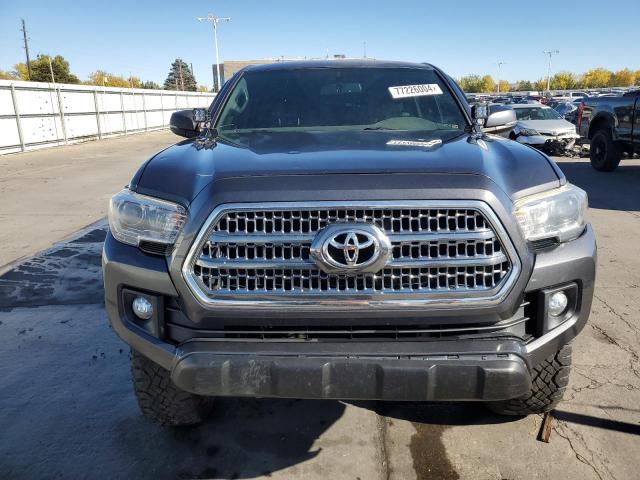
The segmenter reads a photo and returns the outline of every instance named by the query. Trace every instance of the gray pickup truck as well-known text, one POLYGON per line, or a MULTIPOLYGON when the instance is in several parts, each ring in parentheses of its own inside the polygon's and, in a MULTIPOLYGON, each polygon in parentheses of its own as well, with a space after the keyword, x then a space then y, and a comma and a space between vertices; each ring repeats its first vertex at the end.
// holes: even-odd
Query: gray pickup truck
POLYGON ((590 140, 590 158, 592 167, 600 171, 612 171, 616 169, 625 153, 630 156, 640 149, 640 90, 635 90, 620 96, 586 97, 579 107, 577 121, 579 134, 590 140))
POLYGON ((167 426, 201 422, 218 396, 232 396, 429 401, 482 401, 498 413, 519 415, 548 411, 560 401, 568 381, 572 340, 587 323, 594 287, 596 248, 593 230, 585 219, 586 193, 568 182, 556 164, 540 152, 507 139, 482 133, 481 126, 496 127, 513 122, 513 110, 487 113, 486 106, 469 107, 462 91, 450 77, 432 65, 364 60, 281 63, 245 68, 228 81, 208 110, 180 111, 171 116, 171 129, 187 139, 156 154, 139 169, 127 187, 110 200, 109 231, 103 250, 105 301, 111 327, 132 349, 133 386, 144 416, 167 426))

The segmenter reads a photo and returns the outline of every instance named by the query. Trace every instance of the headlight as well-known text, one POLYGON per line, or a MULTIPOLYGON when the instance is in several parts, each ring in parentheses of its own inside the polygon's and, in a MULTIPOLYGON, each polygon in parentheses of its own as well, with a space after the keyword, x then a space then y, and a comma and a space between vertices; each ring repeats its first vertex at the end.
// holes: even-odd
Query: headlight
POLYGON ((539 135, 539 132, 534 129, 520 128, 519 130, 521 135, 526 136, 535 136, 539 135))
POLYGON ((546 238, 558 238, 560 242, 568 241, 576 238, 583 232, 585 225, 585 215, 588 204, 587 195, 585 191, 571 184, 559 188, 523 198, 514 203, 514 214, 526 239, 531 241, 546 238))
POLYGON ((187 213, 184 207, 174 203, 134 193, 126 188, 111 198, 108 219, 111 233, 118 241, 135 246, 142 240, 170 245, 175 242, 187 218, 187 213))

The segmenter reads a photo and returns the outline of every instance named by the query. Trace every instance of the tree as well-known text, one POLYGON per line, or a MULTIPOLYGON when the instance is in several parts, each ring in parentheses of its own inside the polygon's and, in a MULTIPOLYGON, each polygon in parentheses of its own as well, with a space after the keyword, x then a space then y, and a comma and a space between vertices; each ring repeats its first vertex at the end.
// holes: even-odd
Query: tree
POLYGON ((546 90, 547 84, 547 83, 546 79, 539 79, 533 83, 533 90, 540 92, 546 90))
POLYGON ((197 90, 199 92, 208 92, 208 88, 204 85, 198 85, 197 90))
POLYGON ((595 68, 588 71, 583 74, 581 83, 583 88, 596 88, 605 87, 609 85, 611 79, 612 73, 604 68, 595 68))
POLYGON ((126 88, 131 86, 128 80, 120 76, 112 74, 102 70, 96 70, 89 75, 89 79, 86 83, 90 85, 103 86, 126 88))
POLYGON ((500 80, 499 85, 499 91, 502 92, 509 92, 511 87, 508 81, 504 80, 500 80))
POLYGON ((571 89, 576 87, 576 80, 573 74, 569 72, 558 72, 551 78, 550 87, 554 90, 566 90, 571 89))
POLYGON ((2 70, 0 70, 0 80, 20 80, 20 77, 14 72, 10 72, 2 70))
MULTIPOLYGON (((75 84, 80 83, 78 78, 70 72, 69 62, 64 59, 61 55, 57 55, 53 58, 48 55, 39 54, 36 59, 30 62, 31 70, 31 81, 48 82, 52 82, 51 71, 53 69, 54 79, 56 83, 68 83, 75 84)), ((23 80, 28 80, 27 66, 23 62, 15 65, 16 74, 23 80)))
POLYGON ((29 80, 28 69, 26 63, 19 63, 14 65, 14 72, 13 72, 18 78, 18 79, 26 81, 29 80))
POLYGON ((161 89, 160 85, 153 81, 147 81, 142 84, 142 88, 145 89, 153 89, 157 90, 161 89))
POLYGON ((484 93, 488 93, 495 92, 497 88, 497 86, 495 82, 491 76, 490 75, 486 75, 482 77, 481 84, 481 92, 484 93))
POLYGON ((142 88, 142 84, 141 80, 137 77, 133 76, 130 76, 127 80, 129 84, 130 87, 135 88, 142 88))
POLYGON ((164 83, 164 88, 168 90, 196 91, 197 87, 197 83, 194 76, 186 62, 179 58, 177 58, 172 64, 167 78, 164 83))
POLYGON ((635 85, 639 85, 640 87, 640 70, 636 70, 638 71, 635 71, 635 85))
POLYGON ((626 87, 633 86, 636 80, 636 72, 631 71, 627 67, 614 73, 610 81, 610 86, 621 87, 626 87))
POLYGON ((482 81, 480 75, 468 75, 459 79, 458 82, 463 91, 467 93, 480 93, 482 86, 482 81))
POLYGON ((533 86, 531 82, 527 80, 522 80, 517 82, 517 91, 529 91, 533 90, 533 86))

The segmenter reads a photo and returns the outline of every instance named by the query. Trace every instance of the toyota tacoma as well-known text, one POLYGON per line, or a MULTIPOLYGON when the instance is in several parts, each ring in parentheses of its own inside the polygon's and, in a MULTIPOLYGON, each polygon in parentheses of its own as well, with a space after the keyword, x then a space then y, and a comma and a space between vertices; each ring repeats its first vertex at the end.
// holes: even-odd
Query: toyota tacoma
POLYGON ((570 374, 571 341, 587 323, 594 289, 596 245, 592 228, 586 221, 587 194, 569 183, 555 163, 539 151, 481 130, 515 122, 513 110, 488 111, 485 104, 470 108, 461 89, 448 75, 432 65, 394 62, 340 61, 279 63, 245 68, 225 84, 209 108, 175 112, 170 129, 187 139, 154 155, 137 171, 126 188, 111 198, 103 262, 106 309, 112 329, 131 347, 133 386, 143 415, 163 425, 195 424, 205 418, 216 396, 234 396, 396 401, 482 401, 498 413, 522 415, 547 411, 560 402, 570 374))

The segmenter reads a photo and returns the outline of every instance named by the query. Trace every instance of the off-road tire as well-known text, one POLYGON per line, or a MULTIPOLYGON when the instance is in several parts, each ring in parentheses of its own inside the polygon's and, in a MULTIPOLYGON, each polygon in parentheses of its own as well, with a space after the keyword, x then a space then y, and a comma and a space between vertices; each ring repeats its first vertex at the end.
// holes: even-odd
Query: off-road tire
POLYGON ((619 144, 613 141, 611 133, 608 129, 599 129, 594 135, 590 142, 590 161, 593 168, 598 171, 609 172, 614 170, 618 167, 623 155, 623 151, 619 144))
POLYGON ((517 415, 522 416, 532 414, 540 414, 554 409, 562 399, 569 381, 571 358, 571 345, 565 345, 562 349, 546 359, 534 368, 532 374, 532 387, 529 393, 522 397, 504 401, 486 403, 488 407, 495 413, 503 415, 517 415))
POLYGON ((131 365, 133 386, 140 410, 145 417, 154 422, 166 426, 182 426, 198 424, 204 420, 211 410, 213 398, 198 396, 182 390, 175 386, 170 377, 170 372, 145 357, 133 349, 131 355, 131 365))

